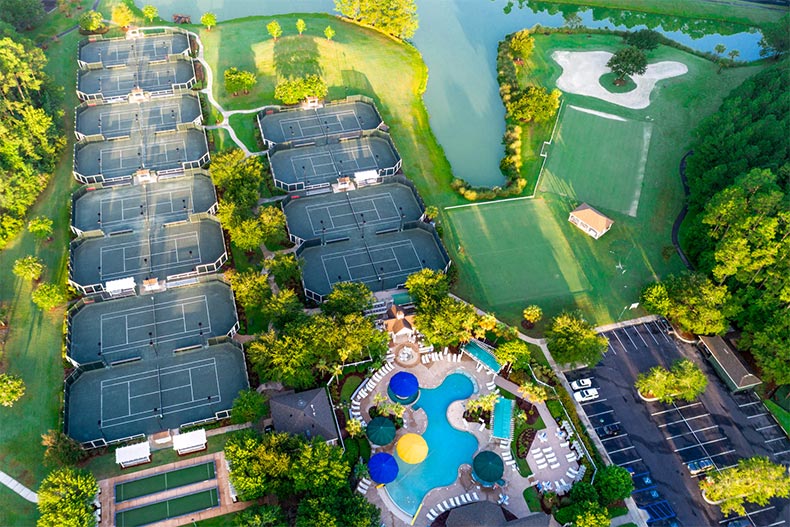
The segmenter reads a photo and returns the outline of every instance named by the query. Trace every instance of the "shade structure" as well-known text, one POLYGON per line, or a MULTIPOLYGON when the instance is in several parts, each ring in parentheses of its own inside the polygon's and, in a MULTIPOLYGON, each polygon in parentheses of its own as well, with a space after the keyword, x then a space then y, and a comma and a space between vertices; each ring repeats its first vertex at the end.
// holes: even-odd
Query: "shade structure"
POLYGON ((396 431, 394 422, 387 417, 379 416, 369 422, 366 429, 366 433, 369 440, 374 444, 382 446, 390 443, 394 439, 396 431))
POLYGON ((407 372, 399 372, 390 379, 389 387, 397 397, 404 399, 414 396, 417 392, 419 388, 418 380, 414 374, 407 372))
POLYGON ((473 470, 477 478, 483 482, 494 483, 498 481, 502 478, 504 471, 504 464, 502 459, 497 453, 490 451, 483 451, 476 455, 473 461, 473 470))
POLYGON ((376 454, 371 457, 368 463, 368 469, 371 478, 378 483, 383 484, 390 483, 397 477, 399 470, 398 464, 394 457, 390 454, 381 452, 376 454))
POLYGON ((428 453, 428 446, 424 438, 418 434, 408 433, 401 437, 397 444, 397 452, 402 461, 409 464, 417 464, 422 462, 426 457, 428 453))

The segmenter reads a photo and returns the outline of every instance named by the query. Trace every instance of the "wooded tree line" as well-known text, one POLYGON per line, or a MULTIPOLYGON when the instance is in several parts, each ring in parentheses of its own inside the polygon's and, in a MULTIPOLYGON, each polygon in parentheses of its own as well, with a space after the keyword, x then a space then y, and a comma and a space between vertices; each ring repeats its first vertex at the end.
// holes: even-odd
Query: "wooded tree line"
POLYGON ((372 26, 384 33, 403 39, 408 39, 412 37, 418 28, 417 6, 414 0, 335 0, 335 11, 339 12, 342 16, 363 24, 372 26))
POLYGON ((58 123, 63 114, 59 107, 62 100, 62 90, 52 83, 44 71, 47 60, 43 52, 30 41, 23 38, 5 23, 0 23, 0 115, 0 249, 24 227, 26 214, 50 179, 65 140, 58 123))
POLYGON ((790 150, 787 139, 790 135, 790 74, 787 61, 782 61, 747 80, 726 98, 717 113, 702 122, 695 132, 697 139, 686 167, 689 189, 689 228, 684 247, 699 272, 669 279, 656 286, 649 286, 642 295, 647 307, 677 320, 684 329, 703 334, 723 334, 731 322, 743 331, 740 346, 752 352, 762 370, 765 379, 780 384, 790 383, 790 364, 786 352, 790 347, 790 150))

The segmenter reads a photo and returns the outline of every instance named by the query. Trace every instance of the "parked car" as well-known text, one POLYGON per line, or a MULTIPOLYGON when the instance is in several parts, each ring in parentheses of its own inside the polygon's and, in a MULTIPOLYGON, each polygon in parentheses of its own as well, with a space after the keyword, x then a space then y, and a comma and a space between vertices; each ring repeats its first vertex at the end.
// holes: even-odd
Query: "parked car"
POLYGON ((600 427, 599 436, 603 438, 606 437, 611 437, 619 435, 621 432, 621 427, 617 424, 611 424, 600 427))
POLYGON ((714 468, 713 462, 708 459, 703 459, 703 460, 691 462, 686 466, 690 472, 692 476, 700 473, 705 472, 714 468))
POLYGON ((727 527, 753 527, 753 525, 750 521, 745 518, 739 518, 741 519, 736 519, 731 521, 727 523, 727 527))
POLYGON ((580 390, 590 388, 592 385, 592 378, 584 378, 571 382, 571 386, 573 390, 580 390))
POLYGON ((585 402, 594 400, 598 398, 599 396, 598 390, 594 388, 591 388, 575 392, 574 393, 574 399, 579 402, 585 402))

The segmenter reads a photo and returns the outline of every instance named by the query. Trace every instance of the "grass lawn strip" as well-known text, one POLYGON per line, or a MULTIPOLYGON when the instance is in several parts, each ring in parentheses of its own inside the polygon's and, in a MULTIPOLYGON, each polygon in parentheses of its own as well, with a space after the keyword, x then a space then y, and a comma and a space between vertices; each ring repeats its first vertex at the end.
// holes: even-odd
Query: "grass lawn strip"
POLYGON ((215 478, 215 465, 213 461, 192 466, 139 479, 117 484, 115 490, 117 503, 154 493, 160 492, 215 478))
POLYGON ((768 409, 774 416, 784 431, 784 433, 790 437, 790 412, 789 412, 771 400, 764 401, 765 405, 768 409))
POLYGON ((129 509, 116 513, 116 525, 120 527, 135 527, 173 518, 215 507, 219 505, 218 488, 212 488, 207 490, 182 496, 132 509, 129 509))

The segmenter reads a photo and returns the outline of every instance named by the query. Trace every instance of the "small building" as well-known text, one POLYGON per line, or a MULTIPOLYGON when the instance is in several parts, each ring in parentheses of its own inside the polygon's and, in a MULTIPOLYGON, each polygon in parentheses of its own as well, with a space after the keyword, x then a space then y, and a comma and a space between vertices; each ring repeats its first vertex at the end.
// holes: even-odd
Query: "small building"
POLYGON ((559 524, 549 515, 542 513, 531 514, 522 518, 508 520, 501 506, 489 501, 478 501, 467 505, 451 509, 444 523, 447 527, 548 527, 559 524))
POLYGON ((339 437, 332 408, 326 389, 321 388, 296 393, 292 392, 272 397, 270 401, 270 407, 274 428, 278 431, 303 436, 309 439, 320 437, 330 444, 336 444, 339 437))
POLYGON ((583 203, 570 213, 568 221, 574 224, 580 229, 595 239, 597 239, 610 230, 614 221, 604 215, 586 203, 583 203))
POLYGON ((387 310, 384 322, 384 326, 390 337, 393 343, 398 343, 407 342, 413 338, 416 331, 414 328, 414 315, 406 315, 404 311, 394 304, 387 310))
POLYGON ((724 339, 718 336, 701 336, 700 340, 703 345, 709 360, 718 374, 725 382, 732 392, 738 392, 752 388, 762 383, 761 379, 751 373, 736 354, 724 340, 724 339))
POLYGON ((122 468, 126 468, 142 464, 149 463, 151 460, 151 456, 150 445, 148 441, 118 448, 115 452, 116 462, 122 468))
POLYGON ((183 433, 173 436, 173 449, 177 451, 178 455, 184 455, 204 450, 207 448, 207 438, 205 429, 199 429, 191 432, 183 433))

